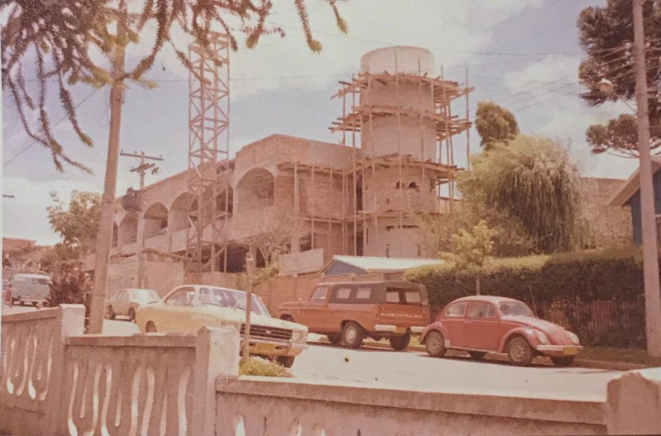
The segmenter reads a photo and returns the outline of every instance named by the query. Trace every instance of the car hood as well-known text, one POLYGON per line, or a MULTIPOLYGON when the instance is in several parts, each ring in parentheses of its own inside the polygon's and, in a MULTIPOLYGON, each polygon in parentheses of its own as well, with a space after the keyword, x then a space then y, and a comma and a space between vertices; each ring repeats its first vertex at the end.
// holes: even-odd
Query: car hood
POLYGON ((556 324, 542 319, 523 316, 503 316, 502 320, 504 321, 522 326, 532 327, 545 333, 548 337, 551 343, 555 345, 559 345, 572 344, 566 329, 556 324))
MULTIPOLYGON (((224 320, 235 323, 240 324, 245 322, 246 311, 240 309, 236 309, 214 306, 203 306, 194 309, 194 313, 203 313, 210 314, 224 320)), ((251 312, 251 324, 257 325, 295 330, 307 330, 307 327, 299 324, 283 320, 266 315, 262 315, 251 312)))

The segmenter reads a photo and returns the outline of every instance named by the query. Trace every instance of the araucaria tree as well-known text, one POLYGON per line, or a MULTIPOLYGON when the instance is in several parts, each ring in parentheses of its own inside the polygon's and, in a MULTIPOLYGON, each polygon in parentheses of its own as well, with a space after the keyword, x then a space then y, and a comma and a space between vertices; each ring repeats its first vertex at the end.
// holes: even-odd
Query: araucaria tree
POLYGON ((519 129, 517 121, 514 115, 507 109, 490 101, 484 101, 478 103, 475 122, 476 128, 481 138, 481 145, 486 150, 491 149, 495 144, 508 142, 515 138, 519 133, 519 129))
MULTIPOLYGON (((54 0, 48 1, 0 0, 0 10, 8 17, 2 29, 2 47, 3 89, 9 89, 27 134, 50 150, 56 167, 61 170, 63 161, 89 171, 84 165, 69 157, 53 134, 48 114, 47 97, 48 82, 52 79, 56 81, 59 92, 59 99, 74 129, 85 144, 92 145, 92 141, 79 126, 69 87, 81 81, 96 87, 110 86, 110 112, 108 153, 97 250, 97 260, 90 329, 91 333, 101 333, 110 243, 112 232, 122 112, 125 91, 130 81, 150 86, 144 76, 154 65, 157 55, 167 46, 172 48, 182 64, 195 74, 181 45, 182 41, 174 37, 177 32, 206 47, 213 31, 222 31, 228 35, 233 50, 239 46, 226 17, 232 13, 241 19, 240 32, 247 34, 246 45, 253 48, 263 34, 271 32, 284 33, 281 29, 267 27, 266 20, 273 12, 273 3, 269 0, 54 0), (127 65, 127 47, 141 41, 152 45, 149 53, 131 65, 127 65), (23 63, 32 60, 36 72, 38 87, 36 95, 30 95, 23 72, 23 63), (39 115, 36 129, 30 125, 27 109, 36 110, 39 115), (92 52, 101 53, 106 59, 99 62, 92 52)), ((308 45, 312 51, 321 51, 321 44, 312 37, 304 0, 292 0, 297 8, 308 45)), ((325 0, 334 12, 339 29, 346 32, 346 25, 339 15, 335 0, 325 0)))
POLYGON ((494 209, 515 223, 531 238, 537 251, 546 252, 566 251, 580 245, 583 232, 577 171, 562 145, 544 137, 520 135, 506 146, 500 145, 475 157, 473 161, 473 169, 460 174, 458 180, 459 189, 468 201, 482 204, 488 209, 494 209))
MULTIPOLYGON (((582 62, 579 69, 579 81, 586 89, 580 96, 590 105, 597 106, 609 101, 615 102, 619 99, 630 101, 635 100, 635 78, 632 48, 633 36, 632 0, 609 0, 604 7, 591 6, 581 12, 578 19, 578 27, 580 34, 580 43, 587 56, 582 62), (614 94, 608 95, 599 90, 598 83, 604 79, 608 80, 614 85, 614 94)), ((635 116, 628 114, 623 114, 604 125, 599 124, 590 126, 585 134, 594 154, 609 153, 629 157, 637 157, 637 137, 635 116)), ((644 13, 644 30, 647 43, 646 70, 648 83, 653 89, 661 87, 661 1, 648 1, 643 3, 644 13)), ((649 98, 651 149, 661 154, 661 103, 655 98, 649 98)))

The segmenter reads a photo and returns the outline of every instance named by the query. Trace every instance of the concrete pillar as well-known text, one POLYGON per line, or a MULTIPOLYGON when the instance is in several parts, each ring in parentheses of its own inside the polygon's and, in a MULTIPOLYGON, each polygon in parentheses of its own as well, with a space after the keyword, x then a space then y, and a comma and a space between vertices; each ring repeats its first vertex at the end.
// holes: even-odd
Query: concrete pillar
POLYGON ((646 370, 629 372, 609 382, 607 390, 607 421, 608 434, 661 434, 661 367, 646 370))

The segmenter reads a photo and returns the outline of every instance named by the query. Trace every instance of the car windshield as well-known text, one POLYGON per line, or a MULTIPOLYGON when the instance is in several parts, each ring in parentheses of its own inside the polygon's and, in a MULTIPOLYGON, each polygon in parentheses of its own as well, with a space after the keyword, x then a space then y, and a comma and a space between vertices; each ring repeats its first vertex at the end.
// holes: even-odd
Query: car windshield
POLYGON ((130 291, 131 299, 139 302, 143 302, 147 303, 151 302, 155 302, 159 300, 159 296, 155 291, 146 289, 135 289, 130 291))
POLYGON ((499 307, 502 315, 519 316, 534 317, 534 314, 532 312, 525 304, 516 302, 509 302, 505 303, 500 303, 499 307))
MULTIPOLYGON (((242 291, 219 288, 201 287, 199 294, 199 303, 207 305, 216 305, 216 306, 233 308, 242 310, 246 310, 247 294, 242 291)), ((269 312, 264 304, 258 296, 254 295, 252 297, 252 303, 251 312, 257 314, 270 316, 269 312)))

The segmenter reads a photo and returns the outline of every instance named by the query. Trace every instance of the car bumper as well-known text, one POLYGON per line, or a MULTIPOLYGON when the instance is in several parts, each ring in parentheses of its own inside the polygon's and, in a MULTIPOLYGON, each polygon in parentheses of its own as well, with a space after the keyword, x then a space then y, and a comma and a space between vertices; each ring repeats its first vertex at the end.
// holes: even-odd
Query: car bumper
POLYGON ((572 356, 577 354, 583 350, 583 346, 577 345, 540 345, 536 347, 537 351, 545 355, 556 357, 565 356, 572 356))
POLYGON ((425 327, 421 326, 399 327, 395 325, 389 324, 376 324, 374 327, 375 332, 404 333, 408 330, 407 329, 416 334, 422 333, 425 327))
MULTIPOLYGON (((308 347, 306 343, 300 343, 289 341, 272 341, 263 339, 251 338, 249 342, 250 344, 249 350, 251 354, 269 356, 297 356, 308 347)), ((243 345, 244 343, 243 338, 241 338, 241 350, 243 350, 243 345)))

